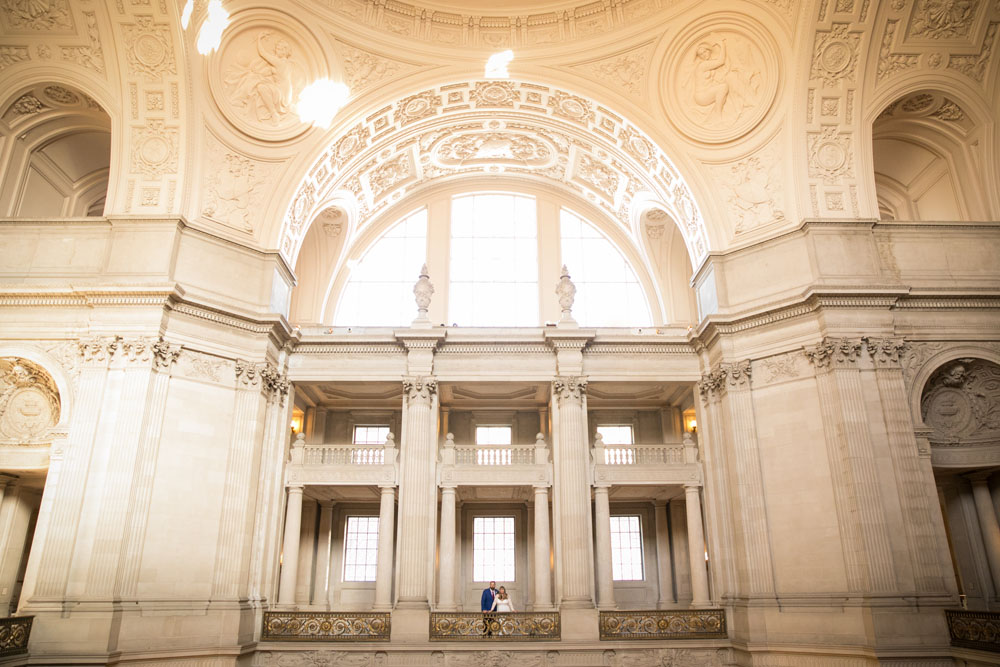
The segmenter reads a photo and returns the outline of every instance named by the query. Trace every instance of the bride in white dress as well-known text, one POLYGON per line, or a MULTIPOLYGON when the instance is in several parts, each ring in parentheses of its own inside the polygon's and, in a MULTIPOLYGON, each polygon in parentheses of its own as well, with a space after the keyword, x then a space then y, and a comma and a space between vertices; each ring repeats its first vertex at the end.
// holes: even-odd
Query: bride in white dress
POLYGON ((514 612, 515 610, 509 597, 506 592, 505 587, 501 586, 498 591, 490 611, 503 612, 514 612))

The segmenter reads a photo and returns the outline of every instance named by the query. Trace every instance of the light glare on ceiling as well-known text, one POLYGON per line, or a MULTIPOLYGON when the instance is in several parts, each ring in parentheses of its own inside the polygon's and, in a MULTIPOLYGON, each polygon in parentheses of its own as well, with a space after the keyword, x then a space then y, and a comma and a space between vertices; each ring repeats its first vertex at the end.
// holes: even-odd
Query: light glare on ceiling
POLYGON ((194 4, 194 0, 186 0, 185 4, 182 11, 181 20, 182 28, 187 29, 190 23, 190 20, 193 12, 194 4))
POLYGON ((200 54, 207 55, 218 48, 221 42, 222 33, 228 25, 229 15, 222 6, 221 0, 210 0, 208 5, 206 18, 198 34, 197 49, 200 54))
POLYGON ((491 55, 487 62, 485 69, 485 78, 509 78, 509 73, 506 67, 515 55, 511 49, 491 55))
POLYGON ((300 93, 296 111, 301 121, 310 123, 325 128, 329 127, 334 117, 347 102, 351 91, 345 84, 326 79, 318 79, 304 88, 300 93))

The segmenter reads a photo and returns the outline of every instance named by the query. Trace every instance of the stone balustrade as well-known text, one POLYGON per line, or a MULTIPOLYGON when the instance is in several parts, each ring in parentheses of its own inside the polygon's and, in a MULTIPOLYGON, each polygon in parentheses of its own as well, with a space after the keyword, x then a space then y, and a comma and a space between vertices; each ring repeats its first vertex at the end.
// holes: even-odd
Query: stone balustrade
POLYGON ((684 464, 684 447, 682 443, 665 443, 663 444, 606 445, 604 449, 604 458, 603 463, 609 465, 647 465, 684 464))
POLYGON ((521 612, 499 613, 465 612, 433 612, 430 618, 430 632, 429 636, 431 641, 555 641, 561 639, 561 618, 559 612, 521 612))
POLYGON ((951 643, 954 646, 1000 653, 1000 612, 973 611, 959 610, 945 610, 951 643))
POLYGON ((390 613, 372 612, 286 612, 266 611, 263 618, 262 641, 327 641, 331 642, 390 641, 391 617, 390 613))
POLYGON ((0 657, 20 655, 26 654, 34 616, 15 617, 0 618, 0 657))
POLYGON ((511 465, 529 465, 535 463, 535 445, 488 446, 469 445, 457 445, 455 449, 456 465, 473 465, 488 466, 511 465))
POLYGON ((303 465, 382 465, 385 461, 385 451, 383 445, 323 444, 321 445, 306 445, 303 449, 303 465))
POLYGON ((604 641, 641 640, 727 639, 727 631, 725 611, 721 609, 702 609, 700 610, 659 610, 601 611, 599 617, 600 639, 604 641))

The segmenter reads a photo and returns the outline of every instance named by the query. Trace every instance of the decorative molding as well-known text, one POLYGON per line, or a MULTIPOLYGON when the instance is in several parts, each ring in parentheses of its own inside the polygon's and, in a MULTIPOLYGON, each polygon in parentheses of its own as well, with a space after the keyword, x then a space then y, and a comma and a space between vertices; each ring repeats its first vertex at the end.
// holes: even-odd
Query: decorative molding
POLYGON ((143 175, 147 180, 154 180, 160 178, 165 174, 176 174, 178 169, 179 129, 175 127, 168 127, 162 119, 149 119, 145 125, 131 128, 131 154, 130 158, 131 172, 143 175))
POLYGON ((378 612, 286 612, 264 611, 261 641, 344 641, 348 642, 371 641, 386 641, 390 640, 391 622, 391 614, 378 612))
POLYGON ((560 612, 517 612, 493 613, 431 612, 430 617, 430 641, 559 641, 561 634, 560 612))
POLYGON ((811 71, 811 79, 822 79, 824 88, 833 88, 843 81, 855 83, 860 43, 862 32, 852 29, 849 23, 833 23, 830 30, 817 30, 814 44, 811 71))
POLYGON ((72 34, 74 30, 73 16, 67 0, 47 0, 36 2, 25 2, 21 0, 1 0, 0 5, 0 23, 7 34, 72 34))
POLYGON ((780 147, 775 141, 750 155, 732 163, 710 167, 711 171, 725 196, 730 216, 733 222, 733 234, 738 235, 772 223, 780 223, 785 221, 782 164, 780 147))
POLYGON ((994 612, 955 610, 945 610, 949 633, 952 645, 967 648, 992 652, 1000 652, 1000 613, 994 612))
POLYGON ((95 13, 91 11, 82 11, 86 24, 86 35, 88 41, 86 45, 70 46, 64 46, 60 47, 61 58, 65 61, 74 62, 99 74, 103 75, 105 70, 104 56, 97 22, 95 13))
POLYGON ((13 616, 0 619, 0 657, 4 657, 27 654, 33 620, 33 616, 13 616))
POLYGON ((817 345, 804 348, 803 351, 808 360, 818 369, 841 368, 855 366, 859 358, 863 343, 863 339, 832 338, 825 338, 817 345))
POLYGON ((699 610, 600 611, 599 620, 600 641, 637 640, 713 639, 728 639, 725 610, 721 609, 699 610))
POLYGON ((552 383, 552 393, 557 396, 560 402, 567 400, 580 401, 586 392, 588 382, 585 376, 565 376, 557 377, 552 383))
MULTIPOLYGON (((0 444, 13 444, 18 445, 44 443, 51 430, 60 420, 61 403, 58 389, 53 379, 45 369, 26 358, 0 358, 0 444)), ((2 655, 2 636, 0 636, 0 655, 2 655)))
POLYGON ((437 393, 438 387, 436 378, 429 376, 410 376, 404 378, 402 383, 404 394, 409 401, 430 401, 433 395, 437 393))
MULTIPOLYGON (((165 75, 177 73, 170 32, 171 28, 168 23, 154 23, 152 16, 136 16, 134 23, 121 25, 121 29, 124 36, 125 54, 131 76, 140 76, 147 82, 162 82, 165 75)), ((161 98, 160 110, 162 110, 162 96, 161 98)))
POLYGON ((863 342, 876 368, 896 368, 900 367, 900 358, 907 346, 906 342, 898 338, 880 337, 882 338, 868 337, 862 337, 861 341, 863 342))
POLYGON ((207 138, 205 191, 201 211, 201 216, 241 231, 253 233, 266 202, 267 190, 264 186, 272 181, 279 165, 250 158, 227 146, 208 133, 207 138))
POLYGON ((921 399, 921 418, 933 431, 929 438, 933 446, 969 447, 978 445, 993 446, 1000 440, 1000 366, 985 360, 969 357, 951 361, 936 370, 923 389, 921 399))

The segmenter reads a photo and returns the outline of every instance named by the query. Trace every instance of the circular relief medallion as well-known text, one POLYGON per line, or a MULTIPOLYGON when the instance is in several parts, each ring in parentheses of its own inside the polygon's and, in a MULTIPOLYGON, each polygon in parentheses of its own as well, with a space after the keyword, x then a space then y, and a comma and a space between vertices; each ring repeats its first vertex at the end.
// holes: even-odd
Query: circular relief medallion
POLYGON ((166 161, 170 153, 170 145, 164 138, 153 136, 146 139, 140 146, 139 150, 142 160, 151 165, 158 165, 166 161))
POLYGON ((927 423, 939 431, 947 433, 955 433, 962 430, 969 422, 972 415, 969 400, 962 391, 952 388, 942 388, 935 393, 929 402, 925 419, 927 423))
POLYGON ((732 140, 746 133, 760 122, 770 107, 777 89, 778 65, 775 50, 765 33, 749 35, 740 27, 714 23, 712 28, 693 32, 671 56, 673 65, 665 69, 665 81, 661 88, 668 114, 682 132, 699 141, 718 143, 732 140))
POLYGON ((287 17, 270 18, 274 13, 258 10, 237 18, 225 35, 219 50, 207 63, 210 86, 218 106, 227 119, 243 132, 258 139, 277 141, 292 138, 310 128, 300 121, 295 109, 301 89, 321 75, 319 48, 305 30, 288 24, 287 17))
POLYGON ((850 63, 851 59, 851 51, 847 44, 837 41, 828 44, 822 51, 820 57, 822 68, 833 75, 845 69, 850 63))
POLYGON ((403 108, 403 112, 410 117, 419 117, 426 113, 430 107, 429 101, 423 97, 417 97, 407 102, 403 108))
POLYGON ((834 142, 824 142, 818 148, 816 154, 818 163, 826 170, 835 170, 840 168, 845 162, 847 158, 846 152, 842 146, 834 142))
POLYGON ((48 86, 44 88, 44 95, 50 100, 58 104, 65 105, 75 105, 80 103, 80 99, 77 94, 61 86, 48 86))
POLYGON ((136 40, 134 50, 136 59, 151 69, 160 65, 166 57, 167 53, 166 47, 158 37, 151 34, 143 34, 136 40))

